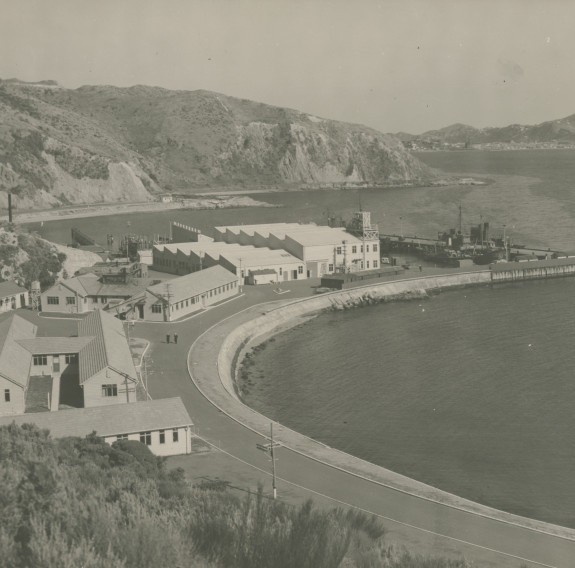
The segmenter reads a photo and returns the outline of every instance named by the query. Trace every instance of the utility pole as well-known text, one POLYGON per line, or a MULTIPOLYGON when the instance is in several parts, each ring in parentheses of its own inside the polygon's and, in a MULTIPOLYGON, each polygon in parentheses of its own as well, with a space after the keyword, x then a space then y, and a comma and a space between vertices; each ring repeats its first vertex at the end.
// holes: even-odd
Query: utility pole
POLYGON ((277 497, 276 479, 275 462, 274 451, 273 428, 273 423, 270 423, 271 458, 272 462, 272 481, 273 495, 274 501, 277 497))
MULTIPOLYGON (((131 328, 134 324, 134 322, 128 320, 127 322, 126 331, 126 335, 129 351, 130 349, 130 356, 132 356, 131 345, 131 336, 130 332, 131 328)), ((127 399, 126 402, 128 403, 130 402, 129 397, 129 392, 128 375, 124 374, 125 379, 126 395, 127 399)))
POLYGON ((240 276, 239 283, 239 293, 242 293, 243 278, 242 269, 242 259, 240 256, 239 261, 239 278, 240 276))
POLYGON ((277 498, 276 475, 275 461, 274 448, 281 445, 273 440, 273 423, 270 423, 270 434, 269 443, 265 444, 256 444, 257 449, 261 450, 269 454, 271 458, 272 464, 272 480, 273 498, 276 499, 277 498))
POLYGON ((166 321, 170 321, 171 312, 169 311, 171 310, 170 301, 173 295, 171 291, 171 284, 167 282, 166 287, 166 293, 167 307, 166 307, 164 312, 166 321))

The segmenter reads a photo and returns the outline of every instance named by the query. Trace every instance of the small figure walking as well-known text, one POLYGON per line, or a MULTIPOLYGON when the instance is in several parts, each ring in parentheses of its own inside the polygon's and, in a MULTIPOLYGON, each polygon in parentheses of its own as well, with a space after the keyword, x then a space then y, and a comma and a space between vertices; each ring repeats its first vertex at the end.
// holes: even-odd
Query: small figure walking
POLYGON ((177 344, 178 342, 178 334, 176 333, 174 333, 174 343, 177 344))
POLYGON ((170 342, 170 334, 167 334, 166 337, 166 341, 168 345, 170 342))

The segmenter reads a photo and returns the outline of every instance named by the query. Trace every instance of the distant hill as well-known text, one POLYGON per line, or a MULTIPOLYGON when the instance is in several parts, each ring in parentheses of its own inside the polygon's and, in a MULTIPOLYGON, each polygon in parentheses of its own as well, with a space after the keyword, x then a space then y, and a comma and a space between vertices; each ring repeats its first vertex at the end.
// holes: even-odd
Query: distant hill
POLYGON ((490 127, 479 129, 463 124, 456 124, 437 130, 428 131, 419 135, 413 135, 399 132, 396 136, 405 143, 419 143, 424 146, 435 143, 444 144, 476 145, 495 144, 539 144, 554 143, 559 146, 566 144, 570 145, 575 142, 575 114, 565 118, 546 122, 534 126, 514 124, 503 127, 490 127))
POLYGON ((108 86, 87 86, 73 90, 62 88, 54 81, 26 83, 11 79, 0 83, 0 208, 6 208, 6 192, 13 192, 15 205, 20 208, 48 207, 84 203, 152 200, 157 193, 169 191, 188 193, 200 190, 252 187, 312 187, 338 185, 390 185, 417 184, 436 178, 435 173, 408 153, 396 138, 363 126, 323 119, 305 113, 205 91, 172 91, 155 87, 138 86, 127 88, 108 86))

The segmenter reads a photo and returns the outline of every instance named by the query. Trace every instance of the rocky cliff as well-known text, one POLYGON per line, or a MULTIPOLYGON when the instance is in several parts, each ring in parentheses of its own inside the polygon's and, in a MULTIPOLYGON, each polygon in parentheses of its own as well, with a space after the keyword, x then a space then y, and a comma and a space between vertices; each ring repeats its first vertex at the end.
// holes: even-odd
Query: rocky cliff
POLYGON ((34 84, 0 80, 0 208, 6 208, 6 194, 10 191, 18 208, 50 207, 72 204, 123 201, 145 201, 164 191, 191 193, 200 190, 261 187, 310 187, 353 184, 380 185, 420 184, 436 178, 434 172, 407 153, 397 139, 366 127, 323 119, 293 110, 280 108, 205 91, 176 91, 140 86, 125 89, 108 86, 88 86, 73 90, 63 88, 51 81, 34 84))

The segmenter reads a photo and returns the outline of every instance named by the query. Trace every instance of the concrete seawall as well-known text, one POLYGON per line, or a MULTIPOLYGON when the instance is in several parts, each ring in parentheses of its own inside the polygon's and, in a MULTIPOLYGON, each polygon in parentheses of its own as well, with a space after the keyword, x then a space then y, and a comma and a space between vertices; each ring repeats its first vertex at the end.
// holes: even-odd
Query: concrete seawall
POLYGON ((237 327, 224 341, 218 357, 218 366, 222 383, 231 396, 237 398, 234 382, 237 363, 241 358, 241 354, 246 347, 255 345, 258 338, 266 336, 278 330, 296 325, 304 317, 329 309, 346 309, 368 304, 399 299, 421 298, 432 292, 446 289, 470 286, 486 285, 491 282, 491 273, 487 270, 478 272, 461 273, 381 283, 348 290, 323 294, 312 298, 294 301, 282 306, 269 308, 260 316, 237 327))

